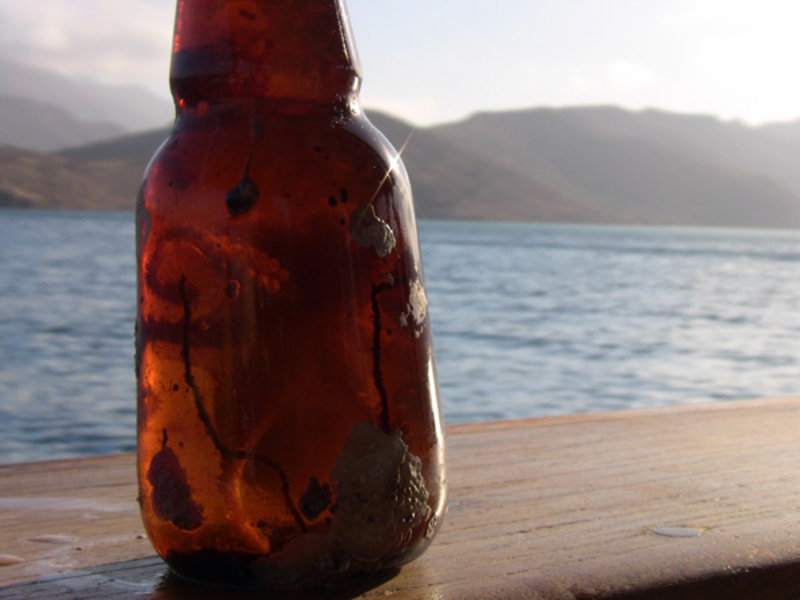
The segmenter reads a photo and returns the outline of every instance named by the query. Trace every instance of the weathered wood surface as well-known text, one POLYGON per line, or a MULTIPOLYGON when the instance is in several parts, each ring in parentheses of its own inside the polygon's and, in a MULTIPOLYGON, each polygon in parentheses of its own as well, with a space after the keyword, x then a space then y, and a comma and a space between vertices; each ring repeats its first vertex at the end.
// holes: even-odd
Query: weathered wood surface
POLYGON ((0 565, 0 599, 90 600, 94 599, 377 598, 432 600, 647 598, 736 598, 785 599, 800 597, 800 400, 793 399, 450 427, 448 431, 450 509, 442 531, 428 553, 401 571, 355 582, 349 586, 304 594, 265 593, 203 587, 176 580, 154 555, 139 522, 132 455, 0 467, 0 565), (695 537, 668 537, 654 532, 664 527, 680 527, 702 533, 695 537))

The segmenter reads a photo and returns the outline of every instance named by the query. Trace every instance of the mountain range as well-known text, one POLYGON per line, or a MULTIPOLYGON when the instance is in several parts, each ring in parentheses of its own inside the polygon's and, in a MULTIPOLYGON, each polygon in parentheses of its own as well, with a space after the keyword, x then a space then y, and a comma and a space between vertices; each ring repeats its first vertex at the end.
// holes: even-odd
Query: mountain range
MULTIPOLYGON (((610 106, 564 108, 542 108, 477 114, 460 122, 420 128, 378 111, 367 111, 370 118, 398 148, 406 145, 403 157, 412 180, 418 216, 425 218, 716 226, 800 227, 800 121, 752 127, 703 115, 685 115, 656 110, 632 111, 610 106)), ((104 92, 93 97, 114 106, 114 111, 78 112, 80 84, 65 77, 34 73, 39 86, 6 85, 3 72, 21 71, 0 63, 0 166, 0 206, 13 207, 131 210, 146 162, 168 133, 164 117, 164 100, 157 98, 143 117, 144 100, 135 112, 127 109, 129 97, 149 98, 148 91, 99 86, 104 92)), ((91 96, 97 88, 88 87, 84 91, 91 96)))
MULTIPOLYGON (((46 104, 52 108, 67 113, 78 123, 87 123, 90 127, 96 122, 111 124, 124 131, 138 131, 168 124, 174 113, 171 101, 141 86, 131 85, 110 85, 91 80, 75 78, 44 69, 7 60, 0 59, 0 105, 3 117, 0 121, 0 142, 6 143, 4 128, 8 123, 7 116, 12 109, 4 106, 7 98, 24 99, 38 105, 46 104)), ((59 148, 70 144, 82 144, 89 140, 82 140, 64 143, 59 148)), ((23 107, 19 107, 18 115, 25 115, 21 111, 23 107)))

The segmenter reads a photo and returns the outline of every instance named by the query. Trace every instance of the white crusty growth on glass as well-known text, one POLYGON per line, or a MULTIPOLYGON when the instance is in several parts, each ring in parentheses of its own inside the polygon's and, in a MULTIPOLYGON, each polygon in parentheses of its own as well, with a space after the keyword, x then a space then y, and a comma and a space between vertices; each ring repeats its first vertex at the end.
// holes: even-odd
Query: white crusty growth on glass
POLYGON ((350 429, 343 447, 329 473, 335 492, 335 505, 329 531, 325 533, 307 533, 294 539, 278 552, 254 562, 253 570, 259 583, 282 586, 313 585, 323 578, 379 569, 384 561, 407 542, 415 529, 432 518, 433 512, 427 503, 429 496, 422 473, 420 459, 409 452, 400 430, 388 435, 370 421, 361 421, 350 429))
POLYGON ((376 215, 373 204, 365 203, 353 211, 350 222, 350 232, 354 240, 362 247, 367 248, 373 246, 379 257, 386 257, 396 247, 396 239, 394 233, 388 223, 376 215))

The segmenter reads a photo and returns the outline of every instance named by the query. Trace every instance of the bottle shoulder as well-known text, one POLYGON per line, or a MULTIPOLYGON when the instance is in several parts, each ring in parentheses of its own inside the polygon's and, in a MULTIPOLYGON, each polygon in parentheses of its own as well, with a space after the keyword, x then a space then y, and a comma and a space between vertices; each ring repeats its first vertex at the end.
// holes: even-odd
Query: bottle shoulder
POLYGON ((299 110, 265 104, 245 106, 225 105, 190 111, 179 116, 169 135, 155 152, 145 173, 147 178, 155 169, 191 169, 197 173, 214 165, 242 161, 252 168, 259 163, 275 166, 285 163, 303 163, 318 170, 326 170, 326 162, 340 167, 349 162, 371 170, 392 169, 399 176, 408 178, 397 151, 382 132, 376 128, 362 111, 320 110, 299 110))
MULTIPOLYGON (((325 211, 352 208, 381 197, 389 197, 403 205, 411 203, 411 190, 407 173, 396 151, 384 135, 360 112, 345 114, 317 111, 296 112, 261 110, 218 109, 203 114, 184 115, 156 153, 146 172, 142 198, 150 209, 171 211, 180 206, 192 212, 217 209, 233 197, 237 207, 248 198, 238 198, 246 191, 258 190, 259 204, 282 207, 296 215, 316 206, 325 211)), ((348 220, 349 212, 336 218, 348 220)))

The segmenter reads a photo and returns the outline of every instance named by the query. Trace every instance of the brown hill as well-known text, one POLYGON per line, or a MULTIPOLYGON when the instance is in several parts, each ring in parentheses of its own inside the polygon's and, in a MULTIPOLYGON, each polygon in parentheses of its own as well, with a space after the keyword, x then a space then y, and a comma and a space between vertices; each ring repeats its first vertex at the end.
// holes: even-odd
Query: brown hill
POLYGON ((800 226, 800 185, 794 186, 792 169, 778 170, 772 160, 777 142, 755 130, 709 118, 654 112, 633 112, 601 107, 577 109, 546 109, 480 114, 464 122, 432 128, 433 132, 463 150, 519 173, 532 174, 614 222, 668 225, 698 225, 792 227, 800 226))
POLYGON ((0 145, 0 207, 29 208, 105 210, 131 210, 141 174, 141 166, 138 162, 125 159, 110 159, 94 161, 81 161, 53 155, 37 153, 0 145))
MULTIPOLYGON (((412 179, 419 217, 430 218, 780 227, 800 227, 800 170, 794 168, 794 158, 800 150, 800 128, 795 124, 751 128, 706 117, 648 111, 630 112, 608 106, 576 109, 547 109, 481 114, 462 122, 412 131, 411 125, 379 112, 370 112, 370 118, 398 148, 405 146, 403 157, 412 179)), ((132 207, 143 168, 168 131, 164 129, 125 136, 48 155, 5 149, 0 154, 0 205, 21 206, 119 209, 132 207)))
POLYGON ((521 172, 475 154, 467 147, 460 148, 437 134, 425 129, 415 129, 408 124, 382 113, 372 111, 369 115, 370 119, 389 139, 397 149, 404 148, 403 159, 411 178, 418 217, 437 219, 476 219, 517 221, 526 220, 549 221, 603 221, 603 215, 529 173, 521 172))
MULTIPOLYGON (((601 216, 590 213, 588 209, 577 204, 554 188, 538 182, 530 177, 491 163, 456 148, 450 143, 424 130, 417 130, 408 138, 413 126, 377 111, 370 111, 369 118, 400 148, 408 141, 403 157, 412 179, 417 213, 422 218, 520 220, 535 218, 542 221, 568 221, 591 216, 598 220, 601 216)), ((155 150, 168 134, 167 128, 131 135, 60 151, 58 156, 72 160, 93 162, 113 159, 140 166, 140 173, 155 150)), ((136 190, 130 196, 132 201, 136 190)))

